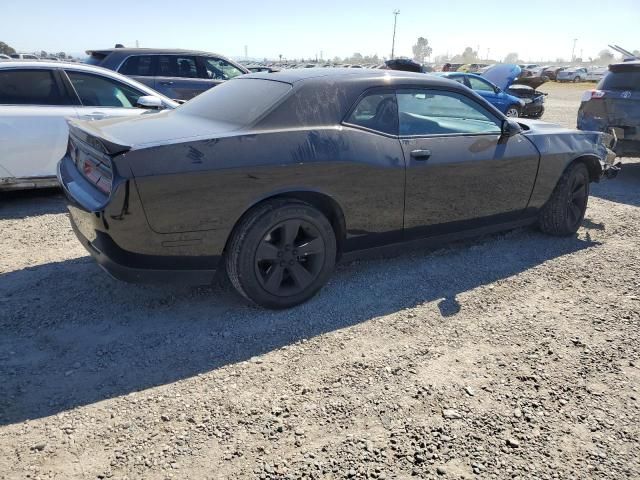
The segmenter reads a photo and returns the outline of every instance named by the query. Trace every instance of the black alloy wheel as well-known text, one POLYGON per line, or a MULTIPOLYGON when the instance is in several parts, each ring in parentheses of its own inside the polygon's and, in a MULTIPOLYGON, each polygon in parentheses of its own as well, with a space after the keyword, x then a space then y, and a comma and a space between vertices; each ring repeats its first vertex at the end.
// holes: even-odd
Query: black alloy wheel
POLYGON ((261 286, 272 295, 284 297, 297 294, 309 287, 321 272, 324 261, 326 248, 323 239, 318 230, 313 224, 300 219, 289 219, 273 227, 261 241, 256 252, 255 259, 256 276, 261 286))
POLYGON ((334 268, 337 254, 337 242, 333 228, 327 217, 313 206, 295 199, 284 198, 265 201, 245 214, 234 230, 228 243, 225 258, 227 276, 237 291, 247 299, 264 307, 276 309, 288 308, 304 302, 316 294, 328 280, 334 268))
POLYGON ((541 230, 552 235, 561 236, 573 235, 577 232, 583 221, 587 207, 590 187, 590 179, 589 172, 584 163, 574 163, 564 172, 547 202, 540 212, 539 225, 541 230))

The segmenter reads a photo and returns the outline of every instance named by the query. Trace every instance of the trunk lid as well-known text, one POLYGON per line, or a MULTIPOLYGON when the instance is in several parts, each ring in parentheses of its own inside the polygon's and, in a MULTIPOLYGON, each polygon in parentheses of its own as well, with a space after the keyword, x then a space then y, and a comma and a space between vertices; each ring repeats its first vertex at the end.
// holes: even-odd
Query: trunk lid
POLYGON ((91 137, 99 139, 107 148, 111 154, 118 153, 118 149, 135 149, 174 143, 181 141, 221 135, 239 129, 238 125, 220 122, 193 115, 180 114, 178 108, 176 110, 145 114, 132 118, 117 118, 94 121, 74 121, 69 123, 91 137))

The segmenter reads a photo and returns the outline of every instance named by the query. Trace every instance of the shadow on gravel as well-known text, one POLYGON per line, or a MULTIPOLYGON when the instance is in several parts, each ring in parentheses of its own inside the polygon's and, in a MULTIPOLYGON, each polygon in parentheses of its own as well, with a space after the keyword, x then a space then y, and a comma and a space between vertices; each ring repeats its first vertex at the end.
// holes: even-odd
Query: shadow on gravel
POLYGON ((315 336, 345 328, 381 316, 428 302, 437 302, 443 316, 455 315, 464 307, 457 294, 515 275, 558 257, 592 247, 597 243, 573 238, 551 238, 530 230, 519 230, 435 251, 416 251, 399 257, 355 263, 339 267, 328 286, 313 300, 294 309, 277 312, 250 307, 231 291, 222 287, 188 288, 135 286, 115 281, 102 272, 89 257, 43 265, 0 275, 0 426, 56 414, 80 406, 193 377, 315 336))
POLYGON ((611 201, 636 206, 640 206, 640 162, 624 161, 623 159, 622 169, 616 178, 612 180, 604 180, 597 184, 592 184, 591 195, 611 201))
POLYGON ((27 217, 48 214, 55 214, 67 212, 63 194, 59 188, 48 188, 44 189, 29 190, 10 192, 0 192, 0 220, 9 219, 19 219, 27 217))

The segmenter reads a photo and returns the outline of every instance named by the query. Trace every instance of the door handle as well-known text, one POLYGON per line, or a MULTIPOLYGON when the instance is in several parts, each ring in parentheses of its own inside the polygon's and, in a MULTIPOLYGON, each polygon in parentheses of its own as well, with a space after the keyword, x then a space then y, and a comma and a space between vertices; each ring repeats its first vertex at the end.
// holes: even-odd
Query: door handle
POLYGON ((410 152, 411 157, 417 160, 424 161, 428 160, 430 157, 432 153, 430 150, 425 150, 417 149, 419 150, 414 150, 410 152))
POLYGON ((160 83, 160 85, 174 85, 174 82, 172 81, 162 81, 158 83, 160 83))

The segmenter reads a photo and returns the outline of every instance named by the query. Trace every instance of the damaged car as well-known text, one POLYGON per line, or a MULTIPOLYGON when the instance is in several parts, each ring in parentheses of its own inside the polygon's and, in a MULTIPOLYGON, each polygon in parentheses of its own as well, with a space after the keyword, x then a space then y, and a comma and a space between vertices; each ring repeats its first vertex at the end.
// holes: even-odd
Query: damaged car
POLYGON ((625 156, 640 157, 640 61, 636 60, 609 65, 608 74, 601 79, 594 90, 587 91, 583 95, 577 118, 577 125, 579 130, 592 130, 612 133, 617 139, 614 149, 618 155, 625 156))
POLYGON ((529 77, 523 78, 521 75, 522 71, 519 65, 511 64, 496 64, 484 70, 481 76, 490 81, 510 95, 516 97, 521 100, 522 104, 520 109, 519 116, 529 118, 541 118, 545 111, 544 106, 546 94, 537 90, 537 88, 548 80, 546 77, 529 77))
POLYGON ((460 83, 420 73, 365 69, 302 69, 276 73, 255 73, 231 80, 172 110, 128 120, 71 121, 68 151, 58 166, 58 176, 67 198, 72 228, 85 249, 114 277, 134 282, 157 281, 211 282, 217 269, 224 271, 237 291, 248 300, 267 308, 288 308, 313 297, 329 279, 337 261, 384 249, 403 250, 415 244, 442 245, 457 239, 533 224, 550 235, 571 236, 581 227, 588 201, 590 184, 615 171, 614 154, 608 147, 612 136, 601 132, 583 132, 533 120, 514 121, 460 83))

